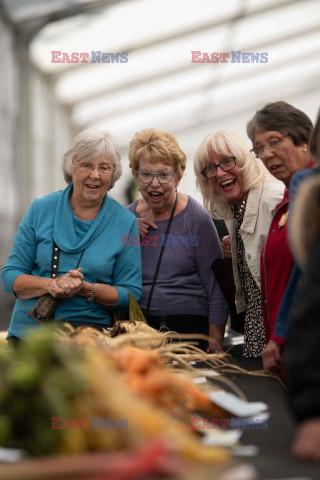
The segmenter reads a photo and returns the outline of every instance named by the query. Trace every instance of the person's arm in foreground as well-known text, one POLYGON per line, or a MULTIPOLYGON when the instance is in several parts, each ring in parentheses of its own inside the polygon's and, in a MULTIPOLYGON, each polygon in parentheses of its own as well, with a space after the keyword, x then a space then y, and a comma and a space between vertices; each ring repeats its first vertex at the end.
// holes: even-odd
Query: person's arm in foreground
POLYGON ((287 353, 288 385, 288 396, 291 408, 298 422, 298 426, 292 448, 294 456, 303 460, 320 460, 320 357, 319 353, 320 341, 320 323, 319 319, 320 305, 320 234, 319 232, 309 252, 308 263, 303 284, 293 308, 290 340, 287 353))

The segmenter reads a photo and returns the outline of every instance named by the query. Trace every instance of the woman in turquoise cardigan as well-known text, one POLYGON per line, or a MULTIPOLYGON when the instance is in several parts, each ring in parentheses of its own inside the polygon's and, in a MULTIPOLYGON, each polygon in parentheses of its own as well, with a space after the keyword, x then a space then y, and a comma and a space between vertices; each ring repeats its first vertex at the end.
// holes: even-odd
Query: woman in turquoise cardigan
POLYGON ((120 151, 116 140, 110 133, 93 131, 84 131, 76 137, 70 150, 65 153, 63 160, 63 171, 65 179, 69 186, 65 189, 35 200, 24 217, 15 236, 13 248, 1 274, 1 279, 5 290, 15 296, 16 300, 8 333, 8 338, 15 342, 24 337, 30 328, 39 326, 37 315, 33 311, 32 319, 28 314, 37 301, 48 293, 58 301, 54 314, 54 320, 67 321, 75 326, 85 323, 100 329, 111 324, 112 310, 126 308, 129 304, 129 290, 139 303, 142 291, 140 246, 135 245, 127 247, 123 239, 130 235, 139 235, 136 219, 134 215, 108 196, 107 191, 112 188, 121 175, 120 151))

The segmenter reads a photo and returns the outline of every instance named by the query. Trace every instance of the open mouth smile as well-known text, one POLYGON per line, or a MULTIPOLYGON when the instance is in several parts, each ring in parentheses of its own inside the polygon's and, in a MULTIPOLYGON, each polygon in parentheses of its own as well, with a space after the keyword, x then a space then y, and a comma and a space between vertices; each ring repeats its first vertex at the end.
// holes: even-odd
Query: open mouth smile
POLYGON ((160 200, 163 195, 163 193, 154 191, 150 191, 149 193, 148 191, 148 195, 151 197, 152 201, 156 202, 160 200))
POLYGON ((230 190, 234 187, 236 180, 237 179, 228 179, 230 180, 226 180, 220 183, 221 188, 226 191, 230 190))
POLYGON ((272 172, 273 172, 279 169, 279 167, 280 169, 282 165, 280 164, 276 164, 278 165, 273 165, 269 167, 271 173, 272 172))

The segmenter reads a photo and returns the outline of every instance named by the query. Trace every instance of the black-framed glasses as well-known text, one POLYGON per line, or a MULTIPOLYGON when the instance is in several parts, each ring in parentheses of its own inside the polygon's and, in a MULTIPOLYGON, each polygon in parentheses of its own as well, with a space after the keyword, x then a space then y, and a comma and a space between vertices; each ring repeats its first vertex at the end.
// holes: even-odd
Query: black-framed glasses
POLYGON ((262 159, 264 152, 265 147, 267 150, 272 151, 276 150, 282 141, 283 138, 289 136, 289 134, 281 134, 273 138, 268 142, 258 147, 253 147, 250 151, 254 156, 260 159, 262 159))
POLYGON ((171 182, 173 177, 176 172, 163 172, 155 173, 151 172, 137 171, 137 174, 139 179, 142 183, 147 184, 151 183, 153 180, 155 176, 161 184, 166 184, 171 182))
POLYGON ((201 171, 201 174, 205 177, 203 178, 209 179, 217 176, 217 168, 219 167, 225 172, 229 171, 230 170, 236 166, 236 157, 229 157, 224 159, 218 164, 207 167, 201 171))

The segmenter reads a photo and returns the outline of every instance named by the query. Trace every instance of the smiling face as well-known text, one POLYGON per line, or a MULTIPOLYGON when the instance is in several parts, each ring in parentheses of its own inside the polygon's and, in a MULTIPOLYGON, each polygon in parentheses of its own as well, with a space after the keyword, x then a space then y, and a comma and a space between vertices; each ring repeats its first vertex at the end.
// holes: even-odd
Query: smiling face
POLYGON ((93 207, 101 206, 105 195, 110 186, 113 172, 113 167, 112 163, 104 158, 99 158, 90 160, 82 159, 74 165, 72 174, 73 188, 73 193, 72 197, 74 202, 80 206, 93 207), (112 166, 111 170, 108 169, 112 166))
MULTIPOLYGON (((219 167, 217 169, 217 175, 209 180, 217 193, 223 196, 227 201, 241 203, 245 195, 243 174, 240 168, 237 164, 237 159, 236 162, 236 166, 229 171, 225 172, 219 167)), ((219 164, 223 160, 229 157, 210 150, 208 167, 219 164)))
MULTIPOLYGON (((165 184, 160 183, 157 177, 154 177, 151 183, 147 184, 141 182, 138 177, 137 182, 143 198, 154 214, 159 215, 171 210, 175 200, 175 190, 179 184, 177 178, 177 174, 175 174, 170 182, 165 184)), ((159 173, 162 172, 174 172, 174 166, 166 164, 161 161, 151 160, 146 158, 141 160, 140 159, 138 171, 145 172, 159 173)))
MULTIPOLYGON (((266 148, 265 147, 261 159, 266 167, 273 176, 279 180, 283 181, 287 188, 289 185, 293 174, 302 169, 306 168, 308 164, 308 158, 306 152, 307 144, 303 144, 299 146, 295 145, 291 137, 286 135, 273 151, 266 148)), ((254 147, 258 147, 263 145, 282 134, 278 131, 267 131, 265 132, 255 132, 254 137, 254 147)))

